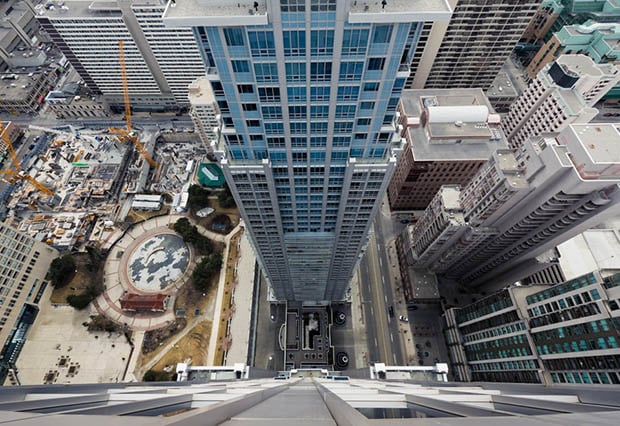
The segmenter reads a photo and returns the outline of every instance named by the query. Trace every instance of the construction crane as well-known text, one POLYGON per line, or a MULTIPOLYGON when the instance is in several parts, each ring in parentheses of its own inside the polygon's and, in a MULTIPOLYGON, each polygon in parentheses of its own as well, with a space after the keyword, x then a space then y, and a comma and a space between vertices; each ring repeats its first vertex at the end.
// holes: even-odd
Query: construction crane
POLYGON ((14 170, 8 169, 0 170, 0 174, 6 175, 6 180, 12 184, 20 180, 24 180, 26 181, 42 192, 53 197, 54 192, 23 171, 21 167, 20 163, 9 136, 3 123, 0 120, 0 135, 8 150, 14 170))
POLYGON ((131 111, 131 106, 130 102, 128 84, 124 52, 124 43, 122 40, 118 42, 119 48, 119 55, 123 92, 124 98, 126 129, 114 128, 109 128, 110 132, 116 134, 123 143, 128 140, 132 142, 140 153, 153 168, 157 168, 158 165, 138 140, 137 136, 132 132, 131 111))

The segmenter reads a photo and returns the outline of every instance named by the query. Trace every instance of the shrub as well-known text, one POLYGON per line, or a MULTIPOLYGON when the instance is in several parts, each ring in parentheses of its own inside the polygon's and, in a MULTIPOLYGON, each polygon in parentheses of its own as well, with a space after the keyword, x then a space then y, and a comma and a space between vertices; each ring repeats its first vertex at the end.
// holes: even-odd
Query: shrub
POLYGON ((78 310, 81 310, 87 307, 92 300, 93 300, 91 296, 87 294, 81 294, 77 295, 68 295, 66 299, 67 303, 74 308, 78 310))
POLYGON ((70 281, 76 268, 76 264, 75 260, 71 254, 68 254, 57 258, 52 261, 48 273, 49 279, 52 285, 57 288, 64 286, 70 281))

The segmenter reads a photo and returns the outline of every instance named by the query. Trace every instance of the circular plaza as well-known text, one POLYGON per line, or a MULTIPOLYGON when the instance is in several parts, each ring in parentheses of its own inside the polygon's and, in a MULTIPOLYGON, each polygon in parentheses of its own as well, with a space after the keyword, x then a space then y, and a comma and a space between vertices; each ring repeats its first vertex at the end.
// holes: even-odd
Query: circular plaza
POLYGON ((149 330, 162 327, 175 319, 174 304, 177 290, 189 282, 195 263, 194 256, 191 249, 176 232, 170 229, 170 225, 179 218, 174 216, 160 216, 135 225, 122 235, 110 249, 104 268, 104 293, 96 299, 94 305, 97 311, 111 319, 137 330, 149 330), (142 296, 157 296, 166 301, 162 309, 131 312, 121 307, 121 301, 129 295, 138 298, 142 296))

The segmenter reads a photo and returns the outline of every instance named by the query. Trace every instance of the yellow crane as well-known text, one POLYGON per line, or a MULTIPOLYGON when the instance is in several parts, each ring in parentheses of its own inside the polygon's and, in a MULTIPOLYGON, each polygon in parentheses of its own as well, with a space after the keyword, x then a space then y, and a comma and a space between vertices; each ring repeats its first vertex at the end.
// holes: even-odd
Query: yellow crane
POLYGON ((6 175, 5 180, 12 184, 20 180, 25 180, 39 190, 48 195, 53 196, 54 192, 23 171, 20 164, 16 153, 4 124, 0 120, 0 135, 7 148, 13 166, 15 170, 10 169, 0 170, 0 174, 6 175))
POLYGON ((137 137, 132 133, 131 110, 127 77, 124 52, 124 43, 122 40, 118 42, 119 48, 119 56, 121 72, 121 77, 123 89, 125 112, 126 130, 118 128, 109 128, 110 132, 116 134, 123 143, 128 140, 132 142, 140 153, 153 168, 157 168, 158 165, 146 150, 143 145, 139 142, 137 137))

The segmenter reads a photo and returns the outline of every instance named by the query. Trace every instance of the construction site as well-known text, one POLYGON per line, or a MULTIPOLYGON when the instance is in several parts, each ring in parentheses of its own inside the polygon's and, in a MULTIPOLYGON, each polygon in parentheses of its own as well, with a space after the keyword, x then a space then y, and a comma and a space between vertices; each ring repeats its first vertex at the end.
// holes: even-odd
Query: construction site
POLYGON ((131 107, 124 59, 123 44, 121 40, 119 50, 125 109, 125 126, 96 130, 68 125, 52 128, 29 125, 27 134, 38 134, 39 143, 30 145, 27 151, 23 145, 18 153, 13 146, 14 125, 0 123, 0 133, 9 158, 0 172, 9 186, 4 192, 11 193, 4 213, 6 221, 26 233, 59 249, 75 249, 81 243, 106 237, 104 230, 127 220, 130 210, 160 210, 164 208, 162 200, 177 201, 173 207, 182 210, 184 205, 178 200, 187 200, 187 192, 191 183, 195 181, 195 165, 206 160, 206 152, 197 139, 185 133, 176 135, 167 130, 163 131, 156 125, 133 129, 131 107))

